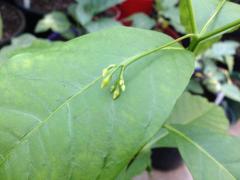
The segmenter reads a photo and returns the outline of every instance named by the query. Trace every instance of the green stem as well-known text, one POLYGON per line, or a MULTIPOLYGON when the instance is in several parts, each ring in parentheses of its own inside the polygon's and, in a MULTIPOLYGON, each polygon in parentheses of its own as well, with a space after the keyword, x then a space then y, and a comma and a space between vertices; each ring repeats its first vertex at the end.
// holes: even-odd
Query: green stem
POLYGON ((222 27, 222 28, 217 29, 209 33, 206 33, 204 36, 200 37, 200 40, 205 40, 212 37, 216 36, 226 31, 227 30, 231 29, 240 25, 240 19, 237 20, 227 25, 222 27))
POLYGON ((188 34, 186 35, 181 37, 177 39, 162 46, 158 47, 157 48, 146 51, 143 53, 139 55, 135 56, 130 59, 126 60, 122 65, 126 67, 142 58, 153 53, 168 47, 175 44, 176 43, 188 38, 196 36, 193 34, 188 34))
POLYGON ((188 0, 188 3, 190 7, 189 6, 190 19, 192 30, 192 31, 195 35, 197 32, 197 26, 195 21, 195 17, 194 13, 193 8, 192 0, 188 0))
POLYGON ((222 0, 218 5, 215 11, 212 16, 211 16, 207 22, 204 26, 200 33, 200 34, 204 34, 208 28, 211 23, 219 13, 222 8, 226 2, 226 0, 222 0))
POLYGON ((211 32, 207 33, 204 35, 199 37, 196 41, 192 41, 192 42, 189 47, 188 50, 192 51, 193 52, 195 51, 199 43, 207 39, 215 37, 220 35, 224 32, 228 30, 236 27, 240 25, 240 19, 238 20, 237 20, 227 25, 222 27, 222 28, 217 29, 211 32))
POLYGON ((3 22, 1 12, 0 14, 0 39, 2 39, 3 33, 3 22))

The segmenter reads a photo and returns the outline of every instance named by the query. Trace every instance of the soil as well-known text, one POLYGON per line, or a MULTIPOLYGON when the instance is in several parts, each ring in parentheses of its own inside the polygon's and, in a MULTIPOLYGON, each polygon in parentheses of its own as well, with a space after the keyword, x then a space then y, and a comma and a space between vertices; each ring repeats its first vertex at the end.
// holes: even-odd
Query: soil
MULTIPOLYGON (((71 3, 75 2, 75 0, 31 0, 31 6, 30 8, 31 10, 40 14, 42 14, 50 12, 54 10, 66 10, 71 3)), ((23 7, 24 7, 23 4, 24 0, 15 0, 15 2, 23 7)))
POLYGON ((0 1, 0 12, 2 17, 3 23, 3 36, 0 40, 0 44, 4 42, 9 40, 12 37, 16 35, 22 31, 24 27, 24 18, 22 14, 13 6, 6 3, 0 1))

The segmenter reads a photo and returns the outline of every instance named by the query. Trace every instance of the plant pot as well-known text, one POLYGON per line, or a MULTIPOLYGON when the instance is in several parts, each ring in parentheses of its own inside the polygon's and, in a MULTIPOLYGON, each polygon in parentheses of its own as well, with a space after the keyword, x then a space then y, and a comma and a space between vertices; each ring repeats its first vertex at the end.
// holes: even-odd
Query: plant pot
POLYGON ((57 10, 66 10, 71 3, 76 2, 73 0, 38 0, 14 0, 17 5, 26 10, 39 15, 43 15, 52 11, 57 10))
POLYGON ((8 3, 14 4, 14 0, 0 0, 8 3))
POLYGON ((3 24, 3 36, 0 41, 0 45, 1 47, 6 44, 10 42, 11 38, 18 35, 23 32, 23 31, 25 27, 25 18, 22 12, 15 7, 6 2, 0 1, 0 11, 2 16, 3 24))
POLYGON ((156 148, 152 150, 151 161, 152 159, 152 165, 153 169, 161 171, 170 171, 176 169, 182 165, 183 163, 181 156, 179 152, 176 148, 156 148))

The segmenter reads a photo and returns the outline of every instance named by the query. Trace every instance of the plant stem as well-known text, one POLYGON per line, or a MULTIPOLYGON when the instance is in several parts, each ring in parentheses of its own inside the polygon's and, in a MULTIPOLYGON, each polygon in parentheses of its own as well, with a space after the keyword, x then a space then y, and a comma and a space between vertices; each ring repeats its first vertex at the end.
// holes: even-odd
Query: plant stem
POLYGON ((238 26, 240 26, 240 19, 238 20, 237 20, 227 25, 213 31, 205 34, 206 35, 201 36, 194 41, 192 41, 188 49, 189 50, 193 52, 195 51, 199 43, 207 39, 215 37, 220 35, 226 31, 230 29, 232 29, 238 26))
POLYGON ((3 21, 1 13, 0 14, 0 39, 2 39, 3 35, 3 21))
POLYGON ((190 7, 189 6, 190 19, 192 30, 192 31, 195 35, 198 31, 197 32, 197 27, 195 19, 195 15, 194 14, 192 0, 188 0, 188 3, 190 7))
POLYGON ((240 25, 240 19, 237 20, 227 25, 222 27, 222 28, 217 29, 211 32, 204 35, 205 36, 200 37, 200 40, 204 40, 209 38, 212 37, 216 36, 226 31, 227 30, 231 29, 240 25))
POLYGON ((204 34, 208 28, 211 23, 219 13, 222 8, 226 2, 226 0, 222 0, 218 5, 215 11, 212 16, 211 16, 207 22, 204 26, 200 33, 200 34, 204 34))
POLYGON ((168 47, 175 44, 176 43, 188 38, 193 37, 196 35, 194 34, 188 34, 186 35, 181 37, 177 39, 162 46, 146 51, 143 53, 139 55, 135 56, 130 59, 127 60, 121 65, 127 67, 129 65, 133 63, 146 56, 158 51, 168 47))

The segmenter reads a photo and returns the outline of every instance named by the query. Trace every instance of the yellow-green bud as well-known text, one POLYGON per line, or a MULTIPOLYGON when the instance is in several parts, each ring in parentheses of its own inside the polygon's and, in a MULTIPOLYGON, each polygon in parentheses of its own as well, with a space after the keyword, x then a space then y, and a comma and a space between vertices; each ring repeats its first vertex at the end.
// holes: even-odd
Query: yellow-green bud
POLYGON ((124 92, 126 88, 125 84, 124 84, 120 86, 122 91, 124 92))
POLYGON ((112 64, 107 67, 108 68, 103 69, 102 74, 103 77, 107 76, 112 68, 116 67, 116 64, 112 64))
POLYGON ((110 83, 112 76, 113 75, 108 75, 108 76, 104 78, 101 84, 101 88, 103 88, 107 86, 108 86, 109 82, 110 83))
POLYGON ((124 85, 124 80, 122 79, 120 79, 119 84, 120 86, 124 85))
POLYGON ((114 100, 118 98, 119 97, 121 92, 120 91, 119 87, 117 86, 118 87, 114 90, 113 94, 113 98, 114 100))
POLYGON ((104 70, 103 68, 102 75, 103 77, 107 76, 109 72, 109 71, 106 67, 104 70))
POLYGON ((110 89, 110 92, 114 92, 116 88, 115 84, 114 86, 113 84, 110 89))

